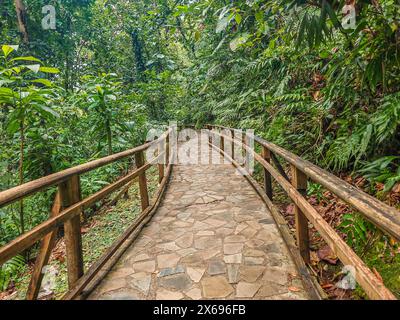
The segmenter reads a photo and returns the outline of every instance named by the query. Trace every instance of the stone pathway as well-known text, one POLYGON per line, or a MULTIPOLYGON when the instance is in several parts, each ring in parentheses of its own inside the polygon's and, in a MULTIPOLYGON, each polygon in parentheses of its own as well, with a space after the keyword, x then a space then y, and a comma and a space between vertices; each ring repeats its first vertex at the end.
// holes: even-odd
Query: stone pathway
POLYGON ((307 294, 304 290, 301 279, 268 209, 248 182, 231 164, 217 164, 221 159, 220 154, 209 151, 207 136, 200 139, 203 148, 197 148, 197 140, 180 143, 179 152, 180 165, 174 165, 171 179, 159 208, 153 218, 133 244, 88 299, 126 300, 147 299, 168 300, 191 299, 307 299, 307 294), (213 160, 211 165, 188 165, 190 156, 200 159, 206 157, 213 160), (200 150, 208 150, 208 155, 201 154, 200 150))
POLYGON ((91 295, 88 299, 152 299, 163 300, 194 299, 307 299, 300 277, 270 213, 264 204, 245 178, 235 173, 235 168, 231 165, 178 165, 173 168, 171 180, 161 205, 151 221, 131 247, 91 295))

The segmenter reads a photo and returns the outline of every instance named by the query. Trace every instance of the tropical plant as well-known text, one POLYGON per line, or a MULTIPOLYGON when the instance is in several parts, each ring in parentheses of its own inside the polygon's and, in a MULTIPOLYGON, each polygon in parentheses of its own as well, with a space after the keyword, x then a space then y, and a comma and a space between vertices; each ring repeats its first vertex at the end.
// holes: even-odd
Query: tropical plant
POLYGON ((400 182, 400 166, 398 162, 400 158, 399 156, 386 156, 388 157, 383 157, 365 165, 363 168, 358 171, 361 174, 372 184, 378 182, 384 184, 384 192, 388 192, 394 187, 396 183, 400 182))
POLYGON ((0 267, 0 291, 4 291, 8 288, 13 277, 21 271, 25 265, 25 260, 23 256, 19 255, 17 255, 2 265, 0 267))
MULTIPOLYGON (((26 142, 26 136, 32 124, 38 119, 44 121, 49 121, 58 114, 49 106, 51 103, 51 97, 54 93, 54 90, 48 90, 52 85, 51 81, 37 76, 38 74, 53 73, 58 73, 58 69, 41 66, 41 60, 30 56, 20 56, 12 58, 11 54, 18 49, 18 46, 2 45, 2 52, 0 70, 0 105, 7 109, 8 113, 7 118, 7 130, 10 135, 14 135, 18 134, 20 143, 19 156, 19 184, 24 183, 24 165, 26 142), (35 64, 26 64, 30 62, 35 64)), ((23 206, 22 200, 20 203, 20 223, 21 233, 25 232, 23 206)))
POLYGON ((359 253, 363 252, 368 244, 371 238, 371 233, 376 231, 376 228, 372 224, 368 222, 359 214, 355 213, 351 214, 347 214, 343 215, 341 224, 339 226, 339 230, 343 232, 346 236, 347 243, 352 247, 359 253))
POLYGON ((82 80, 84 84, 83 100, 87 102, 87 110, 89 114, 93 112, 96 114, 91 132, 95 134, 100 134, 101 139, 105 139, 107 142, 108 153, 110 156, 113 152, 113 140, 112 125, 118 113, 118 97, 120 94, 118 91, 121 83, 116 81, 116 74, 107 74, 103 73, 97 77, 89 75, 83 77, 82 80))

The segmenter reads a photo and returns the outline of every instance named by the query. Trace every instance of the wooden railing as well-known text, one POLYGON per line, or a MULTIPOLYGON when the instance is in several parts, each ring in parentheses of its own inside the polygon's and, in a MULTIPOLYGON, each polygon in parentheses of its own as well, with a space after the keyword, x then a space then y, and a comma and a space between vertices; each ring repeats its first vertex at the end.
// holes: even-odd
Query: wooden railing
POLYGON ((235 153, 231 151, 237 145, 250 154, 254 154, 254 158, 264 169, 264 189, 257 186, 253 179, 249 178, 268 206, 282 232, 294 259, 299 268, 304 270, 304 266, 310 262, 309 236, 309 221, 313 225, 332 250, 344 264, 354 267, 356 280, 371 299, 378 299, 391 300, 396 298, 326 221, 322 218, 311 204, 306 200, 305 195, 308 179, 320 184, 356 209, 367 219, 384 232, 400 241, 400 215, 399 211, 374 198, 315 165, 274 144, 256 136, 254 137, 255 143, 262 147, 262 154, 256 153, 253 148, 246 145, 248 138, 246 134, 239 130, 220 126, 206 126, 211 131, 211 136, 218 137, 218 147, 210 142, 213 148, 216 148, 238 168, 244 170, 234 158, 235 153), (273 198, 272 179, 273 177, 295 204, 296 237, 297 245, 291 244, 286 223, 272 202, 273 198), (292 180, 289 179, 279 162, 277 156, 290 163, 292 180), (227 149, 232 156, 228 156, 227 149), (270 164, 275 163, 275 167, 270 164))
POLYGON ((66 249, 69 292, 63 297, 67 299, 77 298, 90 283, 101 278, 100 271, 107 264, 114 263, 123 252, 122 249, 137 236, 138 232, 151 217, 158 205, 168 180, 171 170, 171 166, 169 150, 169 141, 172 130, 168 130, 158 139, 133 149, 116 154, 68 169, 5 191, 0 192, 0 208, 54 186, 58 187, 57 195, 49 219, 0 248, 0 266, 11 258, 33 246, 36 242, 41 241, 40 249, 31 278, 26 297, 30 299, 37 299, 43 277, 43 268, 48 262, 55 243, 59 227, 64 226, 64 234, 66 249), (142 211, 132 224, 124 233, 86 272, 84 271, 81 232, 81 214, 96 203, 122 188, 124 193, 137 177, 138 178, 142 211), (135 157, 136 169, 125 176, 85 199, 81 199, 80 175, 133 156, 135 157), (146 172, 154 164, 158 165, 160 185, 154 198, 150 202, 147 185, 146 172), (159 146, 158 150, 162 150, 151 162, 145 162, 144 152, 155 145, 159 146), (158 163, 163 158, 163 164, 158 163))

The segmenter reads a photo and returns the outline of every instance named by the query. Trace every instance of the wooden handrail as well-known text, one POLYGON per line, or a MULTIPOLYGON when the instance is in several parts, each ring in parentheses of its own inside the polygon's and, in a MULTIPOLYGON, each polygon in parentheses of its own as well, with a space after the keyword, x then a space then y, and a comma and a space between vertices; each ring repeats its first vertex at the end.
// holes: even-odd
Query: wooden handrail
POLYGON ((123 254, 124 250, 119 250, 123 246, 126 248, 136 239, 139 233, 151 218, 160 202, 170 176, 172 168, 170 163, 167 167, 166 173, 161 182, 159 188, 152 201, 150 206, 145 209, 135 220, 133 223, 107 250, 90 268, 81 279, 79 279, 75 286, 64 295, 63 300, 68 300, 77 299, 82 293, 85 290, 85 296, 89 294, 91 290, 86 290, 87 286, 91 283, 93 288, 100 282, 107 272, 103 272, 103 275, 98 276, 98 274, 103 267, 108 263, 108 268, 111 268, 123 254))
MULTIPOLYGON (((252 149, 243 143, 242 139, 238 139, 227 136, 214 131, 211 133, 221 137, 225 141, 229 141, 244 148, 249 153, 253 154, 256 161, 262 165, 283 188, 299 210, 298 214, 301 212, 314 226, 332 250, 339 258, 343 263, 353 266, 356 272, 355 276, 357 281, 365 291, 368 296, 373 299, 395 300, 396 298, 384 285, 336 232, 318 213, 314 208, 297 189, 296 183, 291 184, 286 178, 267 161, 252 149)), ((297 244, 303 251, 310 248, 305 248, 304 243, 299 243, 304 240, 298 237, 297 244)), ((303 259, 307 259, 308 253, 301 252, 303 259)), ((296 223, 297 234, 299 234, 299 225, 296 223)), ((301 227, 309 228, 303 223, 301 227)), ((221 151, 224 152, 223 148, 221 151)))
POLYGON ((124 185, 129 181, 134 179, 151 166, 151 164, 146 164, 146 165, 138 169, 121 179, 98 192, 60 212, 57 216, 51 218, 40 224, 31 230, 21 235, 2 247, 0 249, 0 264, 4 263, 17 254, 31 247, 35 243, 41 239, 47 234, 56 228, 60 227, 67 221, 80 214, 80 212, 91 207, 94 204, 124 185))
MULTIPOLYGON (((305 174, 312 180, 338 196, 341 199, 351 205, 361 213, 364 217, 375 225, 381 230, 387 233, 396 239, 400 241, 400 214, 398 210, 382 202, 323 169, 278 146, 259 137, 254 136, 255 141, 269 150, 278 155, 305 174)), ((230 129, 222 126, 214 126, 223 129, 230 129)), ((240 131, 236 129, 229 130, 240 131)))
POLYGON ((19 186, 0 192, 0 208, 40 191, 57 185, 75 175, 80 175, 107 165, 136 154, 147 149, 153 145, 159 143, 165 139, 169 131, 167 131, 158 139, 135 148, 102 158, 58 172, 36 180, 28 182, 19 186))
MULTIPOLYGON (((29 248, 38 241, 44 238, 27 293, 27 299, 37 299, 42 279, 42 267, 47 264, 52 249, 55 243, 54 239, 56 232, 60 226, 64 225, 67 258, 69 288, 74 287, 84 275, 80 217, 82 212, 119 189, 130 184, 135 178, 139 178, 140 194, 143 215, 149 212, 148 208, 154 208, 155 204, 149 204, 146 176, 145 173, 152 165, 157 164, 160 172, 163 176, 159 189, 163 189, 170 172, 164 178, 164 165, 158 163, 160 159, 164 159, 168 154, 163 145, 156 158, 145 164, 144 151, 154 145, 168 144, 171 128, 158 139, 135 148, 65 170, 2 192, 0 192, 0 207, 7 205, 52 186, 58 186, 58 191, 52 213, 48 219, 31 230, 21 235, 0 248, 0 265, 19 253, 29 248), (133 155, 134 155, 137 168, 123 177, 105 187, 101 190, 81 200, 80 175, 133 155)), ((92 268, 90 277, 94 275, 92 268)), ((104 256, 105 261, 108 257, 104 256)))

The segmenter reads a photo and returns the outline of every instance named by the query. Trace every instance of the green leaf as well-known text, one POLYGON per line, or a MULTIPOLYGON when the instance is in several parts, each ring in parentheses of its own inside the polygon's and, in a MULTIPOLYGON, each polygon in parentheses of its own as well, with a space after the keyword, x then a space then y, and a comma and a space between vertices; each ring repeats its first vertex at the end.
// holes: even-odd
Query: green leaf
POLYGON ((38 59, 34 57, 30 56, 27 56, 23 57, 17 57, 10 60, 10 61, 14 62, 12 61, 32 61, 41 63, 41 60, 38 59))
POLYGON ((230 47, 232 51, 236 51, 238 48, 240 46, 246 43, 249 37, 249 34, 246 33, 239 36, 232 41, 231 40, 230 47))
POLYGON ((309 15, 305 14, 301 23, 297 39, 296 44, 296 48, 298 48, 303 40, 304 35, 306 26, 309 23, 308 16, 309 15))
POLYGON ((400 176, 396 176, 396 177, 389 178, 385 184, 384 189, 384 190, 382 191, 387 192, 391 191, 393 187, 394 187, 396 183, 400 181, 400 176))
POLYGON ((37 83, 42 84, 48 87, 54 86, 53 85, 53 84, 50 80, 44 79, 35 79, 30 81, 33 83, 37 83))
POLYGON ((255 17, 256 19, 259 23, 263 23, 264 21, 264 11, 259 11, 255 13, 255 17))
POLYGON ((331 53, 327 50, 324 50, 320 52, 319 57, 323 59, 325 59, 329 58, 330 54, 331 53))
POLYGON ((50 114, 58 118, 59 116, 59 114, 57 112, 50 108, 44 105, 39 105, 39 108, 48 114, 50 114))
POLYGON ((14 119, 8 123, 7 128, 8 133, 13 134, 15 134, 19 129, 20 125, 18 120, 16 119, 14 119))
POLYGON ((60 72, 58 68, 46 67, 40 67, 39 71, 45 73, 58 74, 60 72))
POLYGON ((0 87, 0 99, 3 98, 10 98, 14 97, 14 91, 12 89, 4 87, 0 87))
POLYGON ((325 8, 330 18, 333 23, 333 25, 337 28, 341 28, 341 24, 338 19, 336 14, 333 10, 330 4, 326 1, 324 1, 325 8))
POLYGON ((16 82, 14 81, 16 80, 4 79, 2 80, 0 80, 0 87, 4 85, 4 84, 8 84, 16 82))
POLYGON ((201 34, 199 30, 196 30, 195 33, 195 41, 198 42, 201 38, 201 34))
POLYGON ((235 16, 235 20, 238 25, 242 22, 242 16, 238 13, 236 13, 235 16))
POLYGON ((343 214, 343 219, 349 220, 353 220, 354 216, 351 214, 345 214, 344 216, 343 214))
POLYGON ((14 51, 18 50, 19 46, 17 45, 4 45, 2 46, 2 50, 3 52, 5 57, 7 58, 10 53, 14 51))

